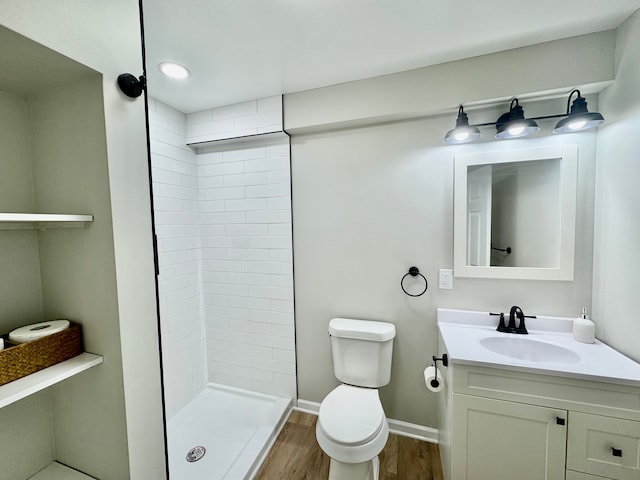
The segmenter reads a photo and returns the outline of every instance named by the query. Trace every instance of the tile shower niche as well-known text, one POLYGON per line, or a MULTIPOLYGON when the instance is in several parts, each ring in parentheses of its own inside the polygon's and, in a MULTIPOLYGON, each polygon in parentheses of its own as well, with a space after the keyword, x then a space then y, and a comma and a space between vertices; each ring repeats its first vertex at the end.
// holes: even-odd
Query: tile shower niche
MULTIPOLYGON (((81 325, 86 353, 0 387, 0 445, 3 480, 66 478, 95 478, 103 469, 94 466, 122 457, 126 466, 126 432, 124 420, 122 366, 114 360, 119 354, 118 320, 103 99, 103 79, 99 73, 7 29, 0 27, 0 145, 0 334, 5 335, 17 327, 63 317, 81 325)), ((113 478, 125 478, 116 466, 113 478)))

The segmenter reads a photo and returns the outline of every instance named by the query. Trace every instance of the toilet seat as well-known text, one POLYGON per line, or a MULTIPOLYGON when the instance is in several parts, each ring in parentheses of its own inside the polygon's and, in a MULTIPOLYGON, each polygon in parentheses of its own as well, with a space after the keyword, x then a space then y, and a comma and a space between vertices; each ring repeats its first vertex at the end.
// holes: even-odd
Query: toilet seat
POLYGON ((333 460, 346 463, 360 463, 372 460, 381 452, 387 441, 389 434, 388 424, 379 397, 377 389, 357 387, 342 384, 326 396, 320 407, 316 429, 316 437, 321 449, 333 460))
POLYGON ((379 398, 378 389, 357 387, 342 384, 327 395, 320 406, 318 422, 318 429, 331 441, 344 446, 356 446, 368 443, 379 434, 385 423, 385 415, 379 398))

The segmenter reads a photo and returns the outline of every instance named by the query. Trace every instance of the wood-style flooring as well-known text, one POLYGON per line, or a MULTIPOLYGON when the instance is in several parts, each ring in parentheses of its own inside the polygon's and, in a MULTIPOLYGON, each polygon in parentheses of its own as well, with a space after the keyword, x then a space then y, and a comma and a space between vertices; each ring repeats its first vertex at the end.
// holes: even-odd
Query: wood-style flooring
MULTIPOLYGON (((316 441, 315 432, 317 416, 293 410, 254 480, 328 480, 329 458, 320 448, 316 441)), ((379 480, 443 480, 439 451, 437 445, 401 436, 390 434, 387 444, 380 456, 381 473, 379 480)))

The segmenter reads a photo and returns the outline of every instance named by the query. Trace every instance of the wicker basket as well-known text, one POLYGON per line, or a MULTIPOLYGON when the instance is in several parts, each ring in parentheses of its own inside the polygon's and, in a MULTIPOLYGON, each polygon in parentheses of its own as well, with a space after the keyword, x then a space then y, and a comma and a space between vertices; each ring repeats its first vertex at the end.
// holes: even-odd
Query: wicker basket
POLYGON ((69 328, 62 331, 31 342, 16 345, 5 340, 5 350, 0 351, 0 385, 3 385, 78 355, 83 352, 81 329, 80 325, 72 324, 69 328))

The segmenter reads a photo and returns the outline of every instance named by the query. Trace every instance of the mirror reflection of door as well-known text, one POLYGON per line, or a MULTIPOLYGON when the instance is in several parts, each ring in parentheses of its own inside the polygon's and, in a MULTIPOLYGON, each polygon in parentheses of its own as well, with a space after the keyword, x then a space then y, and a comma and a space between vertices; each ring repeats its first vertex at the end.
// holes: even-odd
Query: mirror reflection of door
POLYGON ((477 266, 489 266, 491 255, 491 223, 492 187, 492 165, 482 165, 478 166, 469 166, 467 180, 467 230, 468 234, 467 253, 468 265, 477 266))

